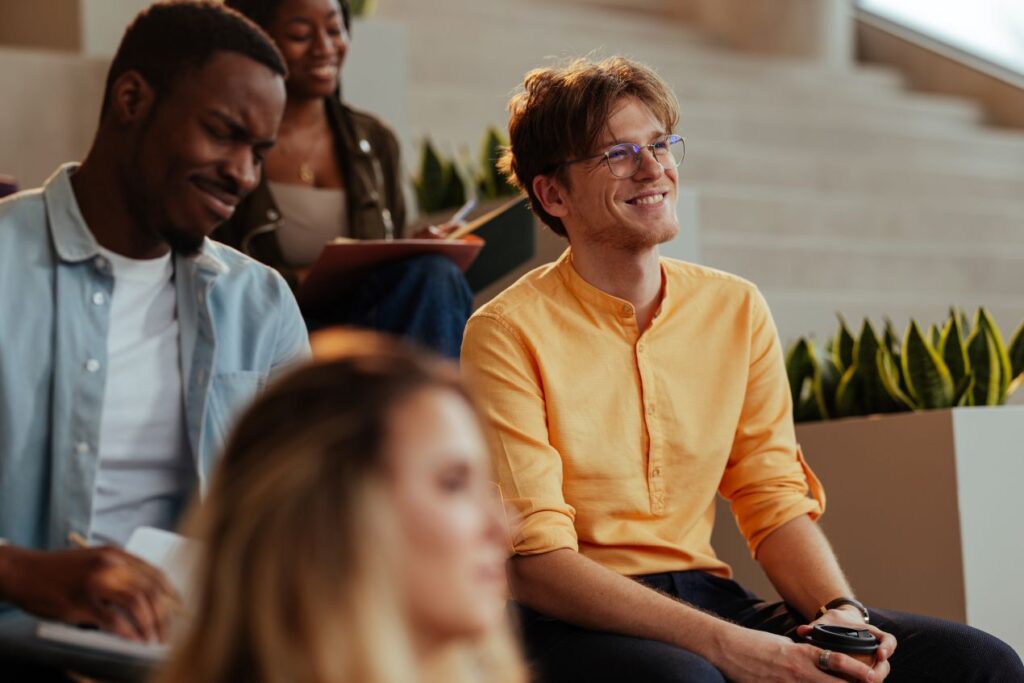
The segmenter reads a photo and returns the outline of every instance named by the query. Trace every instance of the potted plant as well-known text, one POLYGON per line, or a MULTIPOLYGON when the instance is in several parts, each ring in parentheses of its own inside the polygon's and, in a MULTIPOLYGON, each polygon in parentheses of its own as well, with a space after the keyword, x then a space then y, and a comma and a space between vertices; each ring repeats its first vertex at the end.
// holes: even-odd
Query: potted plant
MULTIPOLYGON (((837 334, 821 349, 810 339, 799 339, 785 354, 799 442, 809 464, 822 481, 829 500, 821 522, 858 596, 871 605, 937 616, 974 625, 1002 638, 1024 653, 1024 587, 1018 579, 1024 563, 1024 499, 1019 490, 1024 477, 1024 406, 1005 406, 1006 399, 1024 383, 1024 324, 1017 329, 1008 346, 992 317, 982 307, 971 322, 955 309, 941 326, 922 327, 912 320, 901 338, 887 320, 880 335, 867 319, 855 338, 841 316, 837 334)), ((771 590, 735 532, 720 523, 714 546, 742 580, 770 595, 771 590)))
POLYGON ((472 189, 478 202, 473 217, 492 215, 493 219, 474 232, 487 242, 480 255, 465 274, 471 288, 476 293, 512 272, 533 257, 535 250, 534 218, 524 198, 504 211, 499 210, 520 196, 519 191, 507 183, 496 164, 502 149, 507 143, 496 128, 490 127, 485 132, 476 164, 466 163, 470 170, 465 173, 453 159, 443 157, 429 139, 423 141, 418 174, 412 180, 425 222, 439 224, 448 221, 454 211, 465 203, 468 193, 467 177, 472 179, 472 189))

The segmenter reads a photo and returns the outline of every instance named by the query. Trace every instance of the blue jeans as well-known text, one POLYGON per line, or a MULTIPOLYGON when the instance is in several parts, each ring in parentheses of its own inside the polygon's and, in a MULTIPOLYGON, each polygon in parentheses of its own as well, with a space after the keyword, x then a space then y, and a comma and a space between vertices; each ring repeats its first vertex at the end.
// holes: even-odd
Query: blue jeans
MULTIPOLYGON (((618 683, 622 681, 642 681, 646 683, 724 683, 725 678, 714 666, 697 654, 664 642, 583 629, 520 606, 528 654, 537 676, 534 683, 618 683)), ((1024 666, 1015 652, 1004 642, 980 630, 946 620, 868 607, 875 626, 896 636, 898 647, 890 661, 892 669, 886 683, 1018 683, 1024 680, 1024 666)), ((635 577, 639 582, 744 627, 790 636, 806 620, 784 603, 767 604, 735 582, 700 571, 684 571, 635 577)))
POLYGON ((472 312, 472 293, 462 273, 450 259, 436 255, 423 255, 379 266, 367 272, 359 282, 341 295, 339 303, 326 312, 305 318, 310 332, 333 325, 346 325, 370 329, 403 337, 450 358, 459 359, 465 324, 472 312))

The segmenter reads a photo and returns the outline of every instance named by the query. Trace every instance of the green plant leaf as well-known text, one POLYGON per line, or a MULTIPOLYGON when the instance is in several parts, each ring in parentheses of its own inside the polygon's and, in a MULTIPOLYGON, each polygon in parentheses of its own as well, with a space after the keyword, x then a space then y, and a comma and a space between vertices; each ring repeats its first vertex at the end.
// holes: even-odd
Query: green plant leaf
POLYGON ((860 384, 856 379, 856 367, 850 367, 842 375, 836 391, 836 414, 840 417, 850 417, 864 414, 860 407, 860 384))
POLYGON ((353 17, 359 16, 359 17, 371 15, 375 9, 376 4, 376 0, 350 0, 350 10, 353 17))
POLYGON ((970 338, 967 345, 974 382, 972 391, 973 405, 980 406, 992 406, 1001 404, 1005 395, 1002 391, 1002 387, 1000 375, 1001 367, 997 349, 991 334, 985 326, 979 325, 970 338))
POLYGON ((817 380, 825 405, 826 419, 836 417, 838 413, 836 405, 836 395, 840 379, 842 374, 836 366, 830 357, 825 357, 823 361, 820 365, 820 370, 817 380))
POLYGON ((908 396, 899 388, 899 370, 894 361, 890 352, 885 348, 880 348, 876 355, 876 364, 878 372, 884 387, 892 399, 896 403, 904 410, 915 410, 916 406, 912 398, 908 396))
POLYGON ((517 190, 507 182, 507 178, 497 169, 497 163, 508 142, 500 130, 492 125, 485 132, 481 147, 479 162, 479 173, 477 179, 478 197, 483 200, 488 200, 517 194, 517 190))
POLYGON ((811 357, 811 346, 807 338, 800 338, 791 347, 786 356, 786 368, 791 394, 791 398, 796 416, 797 407, 802 403, 805 384, 813 374, 814 369, 811 357))
MULTIPOLYGON (((1015 333, 1011 341, 1008 351, 1011 367, 1011 375, 1014 379, 1010 382, 1014 391, 1024 382, 1024 323, 1022 323, 1015 333)), ((1008 394, 1012 393, 1008 388, 1008 394)))
POLYGON ((971 372, 966 346, 963 341, 959 325, 959 319, 953 315, 947 322, 942 331, 937 351, 943 359, 950 371, 954 383, 958 383, 971 372))
POLYGON ((959 321, 962 335, 965 342, 968 339, 971 333, 970 321, 966 312, 957 307, 952 307, 950 310, 951 317, 956 317, 959 321))
POLYGON ((968 406, 973 405, 973 397, 974 377, 972 372, 962 378, 957 385, 954 395, 954 406, 968 406))
POLYGON ((443 203, 446 190, 446 172, 445 165, 433 144, 429 139, 424 139, 421 149, 421 159, 419 177, 414 181, 420 210, 425 213, 433 213, 444 209, 443 203))
POLYGON ((842 375, 853 363, 853 352, 855 344, 855 340, 849 330, 845 319, 841 314, 837 314, 839 322, 839 328, 835 337, 832 342, 832 361, 842 375))
POLYGON ((1004 401, 1011 381, 1013 377, 1010 358, 998 325, 984 307, 980 307, 977 315, 980 326, 986 328, 994 344, 1000 367, 1000 380, 999 387, 1000 397, 999 404, 1004 401))
POLYGON ((919 409, 934 409, 951 407, 953 403, 954 386, 950 371, 926 338, 915 321, 911 320, 909 328, 903 343, 901 358, 903 373, 906 379, 910 395, 919 409))
POLYGON ((454 162, 450 162, 446 165, 445 172, 445 187, 438 210, 453 209, 462 206, 466 200, 466 188, 462 177, 454 162))
POLYGON ((886 316, 884 319, 884 343, 893 359, 898 359, 900 354, 900 341, 893 324, 890 318, 886 316))
POLYGON ((1024 371, 1024 323, 1023 321, 1014 334, 1009 347, 1010 351, 1012 371, 1014 375, 1018 375, 1024 371))
POLYGON ((894 412, 900 409, 899 403, 895 401, 884 385, 879 373, 876 358, 878 351, 885 348, 881 343, 874 329, 869 320, 865 319, 858 339, 855 346, 854 354, 857 379, 860 383, 860 397, 862 410, 867 414, 894 412))

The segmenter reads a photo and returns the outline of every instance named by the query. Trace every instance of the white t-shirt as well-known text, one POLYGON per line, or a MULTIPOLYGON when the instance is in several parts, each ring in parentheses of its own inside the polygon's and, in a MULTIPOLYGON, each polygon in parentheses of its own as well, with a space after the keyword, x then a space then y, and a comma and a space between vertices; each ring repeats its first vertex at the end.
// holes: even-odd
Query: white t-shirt
POLYGON ((102 254, 112 263, 114 287, 110 302, 102 292, 93 294, 94 305, 111 305, 107 352, 106 384, 102 409, 90 541, 124 546, 135 527, 144 526, 171 529, 195 483, 195 468, 189 456, 184 414, 173 263, 171 254, 152 260, 133 260, 101 248, 102 254))

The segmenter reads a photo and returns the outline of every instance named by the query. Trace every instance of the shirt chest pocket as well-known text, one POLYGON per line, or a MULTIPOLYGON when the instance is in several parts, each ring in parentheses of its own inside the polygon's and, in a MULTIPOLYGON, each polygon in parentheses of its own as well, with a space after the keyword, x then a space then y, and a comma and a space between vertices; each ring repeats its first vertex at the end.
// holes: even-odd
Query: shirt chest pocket
POLYGON ((267 383, 267 373, 255 371, 235 371, 215 374, 211 377, 207 400, 207 421, 216 439, 222 444, 230 434, 237 420, 267 383))

